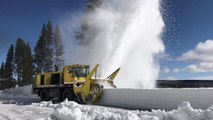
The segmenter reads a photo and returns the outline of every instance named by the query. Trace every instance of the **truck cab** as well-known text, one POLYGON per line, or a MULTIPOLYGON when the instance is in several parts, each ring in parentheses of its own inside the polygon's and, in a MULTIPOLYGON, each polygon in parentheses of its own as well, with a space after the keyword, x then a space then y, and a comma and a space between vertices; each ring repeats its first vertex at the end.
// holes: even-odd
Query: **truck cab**
POLYGON ((85 65, 73 64, 75 65, 70 65, 66 66, 63 68, 64 80, 64 84, 73 84, 75 80, 76 81, 85 81, 87 76, 88 76, 88 75, 90 71, 90 67, 89 65, 85 65))

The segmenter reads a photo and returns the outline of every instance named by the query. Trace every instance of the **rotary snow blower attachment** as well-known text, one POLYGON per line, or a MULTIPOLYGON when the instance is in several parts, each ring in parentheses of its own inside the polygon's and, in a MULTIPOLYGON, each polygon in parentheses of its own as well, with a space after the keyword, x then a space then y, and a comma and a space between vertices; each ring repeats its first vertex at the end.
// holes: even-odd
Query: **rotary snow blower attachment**
POLYGON ((80 101, 78 102, 83 103, 87 103, 94 102, 98 101, 100 97, 104 94, 103 92, 103 88, 113 88, 117 87, 113 84, 113 81, 117 75, 120 70, 120 68, 119 68, 108 77, 105 79, 96 78, 92 77, 97 73, 97 70, 99 66, 99 64, 96 65, 91 71, 89 70, 90 66, 88 65, 72 64, 74 65, 70 65, 64 66, 62 71, 46 72, 41 74, 41 73, 37 74, 36 78, 35 85, 33 85, 33 93, 39 95, 42 101, 47 101, 52 99, 56 97, 63 101, 64 99, 80 101))
POLYGON ((116 87, 113 83, 113 81, 117 75, 120 70, 120 68, 119 68, 109 76, 105 79, 96 78, 92 78, 92 76, 96 73, 99 66, 99 64, 98 63, 88 75, 84 81, 75 81, 73 88, 74 92, 77 96, 78 98, 82 103, 95 102, 99 100, 103 94, 103 89, 104 87, 111 88, 116 88, 116 87))

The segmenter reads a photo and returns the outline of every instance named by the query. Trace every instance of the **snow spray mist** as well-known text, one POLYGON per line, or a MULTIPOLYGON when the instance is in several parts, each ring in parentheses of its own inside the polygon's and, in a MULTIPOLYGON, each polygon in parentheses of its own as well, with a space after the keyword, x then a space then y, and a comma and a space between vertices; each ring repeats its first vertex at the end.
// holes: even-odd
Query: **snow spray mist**
MULTIPOLYGON (((88 64, 92 66, 98 63, 102 66, 99 73, 101 77, 106 77, 119 67, 121 67, 121 70, 116 78, 114 82, 117 87, 122 88, 153 88, 159 73, 159 65, 158 60, 154 59, 156 55, 164 51, 164 46, 161 39, 161 35, 163 31, 164 25, 160 11, 160 0, 104 0, 103 4, 93 12, 89 14, 85 14, 80 17, 81 20, 87 20, 90 28, 87 32, 92 34, 86 34, 85 38, 90 40, 89 44, 81 46, 77 44, 74 39, 71 43, 66 43, 65 52, 70 55, 65 57, 68 64, 77 63, 88 64)), ((71 37, 68 35, 70 31, 76 27, 76 22, 80 19, 72 19, 73 20, 69 20, 63 23, 62 28, 63 29, 62 33, 65 39, 69 40, 71 37)))

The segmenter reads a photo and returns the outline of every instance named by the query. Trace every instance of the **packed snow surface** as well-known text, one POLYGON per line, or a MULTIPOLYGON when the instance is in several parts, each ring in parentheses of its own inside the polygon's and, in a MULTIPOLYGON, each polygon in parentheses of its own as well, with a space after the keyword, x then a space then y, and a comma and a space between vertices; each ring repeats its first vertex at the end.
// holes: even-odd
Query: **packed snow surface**
POLYGON ((189 101, 192 107, 198 109, 206 109, 213 104, 213 89, 211 88, 184 88, 180 89, 162 88, 158 88, 154 89, 104 89, 103 94, 101 98, 96 104, 107 106, 123 108, 132 109, 148 110, 155 109, 168 110, 172 110, 178 106, 182 101, 189 101))
MULTIPOLYGON (((5 90, 6 91, 0 91, 0 120, 109 120, 107 119, 114 120, 213 120, 213 106, 210 105, 209 107, 203 110, 201 109, 195 109, 191 106, 189 102, 185 101, 180 102, 179 105, 175 106, 172 110, 169 111, 157 109, 153 109, 149 111, 139 110, 130 110, 117 108, 100 106, 94 105, 81 105, 75 102, 66 100, 63 102, 54 104, 50 101, 44 102, 38 102, 38 98, 27 93, 32 90, 30 85, 25 87, 5 90), (30 101, 22 101, 23 104, 18 104, 25 98, 30 101), (15 102, 10 102, 12 100, 15 102), (28 102, 25 104, 23 103, 28 102)), ((179 96, 174 94, 173 96, 177 97, 179 96)), ((203 98, 200 97, 201 103, 203 98)), ((168 89, 166 90, 170 91, 173 89, 168 89)), ((211 90, 210 88, 205 90, 211 90)), ((111 96, 113 102, 113 96, 111 96)), ((135 98, 131 98, 132 101, 135 98)), ((130 100, 126 102, 131 102, 130 100)), ((205 89, 200 89, 203 90, 205 89)))

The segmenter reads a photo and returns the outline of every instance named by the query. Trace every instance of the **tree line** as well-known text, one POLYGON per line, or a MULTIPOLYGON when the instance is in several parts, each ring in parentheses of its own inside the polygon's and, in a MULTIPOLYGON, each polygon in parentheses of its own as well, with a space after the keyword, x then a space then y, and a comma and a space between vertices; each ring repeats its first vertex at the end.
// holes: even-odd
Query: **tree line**
MULTIPOLYGON (((54 30, 51 21, 48 21, 48 23, 43 25, 40 35, 35 46, 33 50, 32 49, 29 43, 27 42, 22 38, 18 38, 15 44, 11 44, 10 48, 8 50, 5 62, 2 62, 0 69, 0 89, 4 89, 14 87, 17 85, 20 86, 32 84, 36 74, 49 71, 53 71, 55 65, 59 67, 60 69, 64 65, 64 61, 63 54, 64 53, 60 31, 59 26, 56 26, 54 30)), ((85 18, 81 22, 80 26, 80 30, 79 30, 75 32, 75 39, 78 43, 80 45, 84 46, 88 44, 92 40, 86 37, 86 35, 90 34, 96 34, 90 32, 92 28, 93 29, 90 25, 90 22, 92 22, 85 18)), ((93 12, 103 4, 103 0, 88 0, 85 6, 85 10, 84 11, 86 15, 89 14, 93 12)))
POLYGON ((5 62, 2 62, 0 69, 0 89, 4 89, 14 87, 17 85, 20 86, 32 84, 34 78, 37 73, 41 73, 47 71, 53 71, 54 67, 54 66, 58 66, 60 68, 64 65, 64 61, 63 54, 64 53, 60 31, 59 26, 56 26, 54 30, 51 21, 48 21, 48 23, 43 25, 41 32, 33 51, 32 50, 30 44, 27 42, 22 38, 18 38, 15 44, 10 46, 7 53, 5 62))

